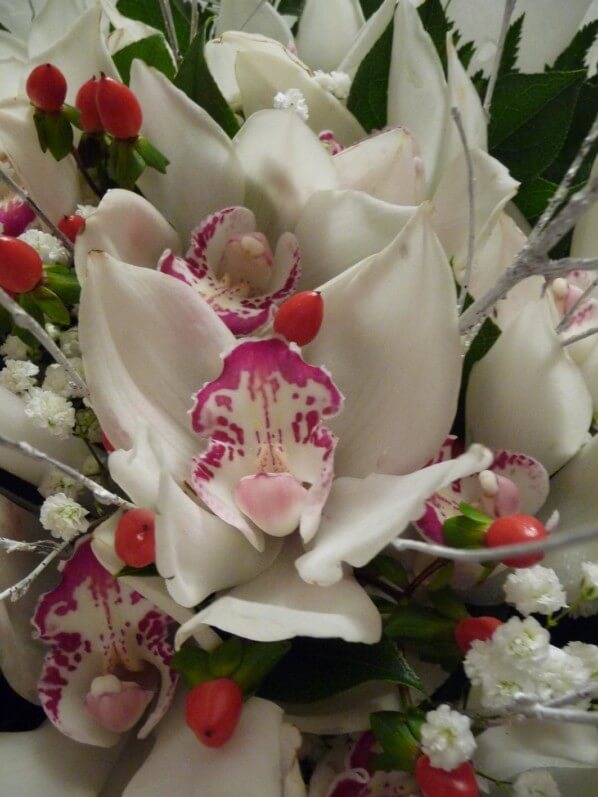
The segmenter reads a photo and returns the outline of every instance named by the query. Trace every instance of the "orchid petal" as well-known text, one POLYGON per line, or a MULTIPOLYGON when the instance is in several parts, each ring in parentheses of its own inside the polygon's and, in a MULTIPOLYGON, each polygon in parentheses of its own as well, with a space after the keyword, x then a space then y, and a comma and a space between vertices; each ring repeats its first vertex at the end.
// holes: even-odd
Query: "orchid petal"
POLYGON ((353 44, 337 69, 347 73, 353 78, 360 64, 381 36, 392 21, 396 5, 396 0, 384 0, 377 10, 372 14, 361 29, 353 44))
POLYGON ((313 289, 336 277, 360 261, 385 249, 403 228, 415 212, 415 207, 402 207, 375 199, 360 191, 344 190, 340 191, 318 191, 309 199, 300 215, 295 231, 301 254, 301 275, 298 286, 302 289, 313 289))
POLYGON ((285 19, 269 3, 263 3, 258 0, 221 0, 218 16, 216 20, 215 32, 218 37, 226 31, 243 31, 248 34, 257 33, 267 37, 287 46, 293 42, 293 35, 285 19))
POLYGON ((79 187, 77 169, 72 158, 67 158, 58 162, 41 151, 33 119, 33 108, 25 98, 13 98, 0 101, 0 149, 4 151, 19 178, 19 182, 35 197, 37 203, 53 222, 57 222, 64 216, 73 212, 79 197, 79 187))
POLYGON ((521 451, 540 461, 550 474, 562 467, 580 448, 590 427, 592 412, 591 397, 579 370, 562 348, 553 329, 547 303, 539 301, 528 305, 508 327, 485 357, 473 366, 468 389, 466 407, 467 437, 493 447, 521 451))
POLYGON ((265 110, 253 114, 245 123, 235 138, 236 151, 245 172, 247 183, 246 203, 254 210, 259 228, 272 240, 284 231, 292 230, 305 203, 314 191, 337 188, 338 180, 332 159, 325 150, 318 138, 293 111, 265 110))
POLYGON ((26 45, 7 32, 0 30, 0 99, 7 97, 15 96, 22 91, 27 71, 28 54, 26 45))
POLYGON ((99 250, 127 263, 148 268, 156 268, 160 257, 167 248, 179 253, 181 249, 181 243, 177 234, 156 209, 144 198, 132 192, 119 189, 112 189, 107 192, 94 212, 86 219, 84 228, 77 236, 75 246, 75 263, 78 277, 81 283, 85 280, 87 272, 87 255, 92 251, 99 250))
POLYGON ((334 157, 334 163, 339 173, 341 187, 363 191, 372 197, 400 205, 419 205, 423 198, 424 167, 413 138, 409 132, 398 127, 367 138, 351 147, 345 149, 334 157))
POLYGON ((134 60, 131 71, 131 87, 143 108, 142 132, 170 161, 165 175, 150 169, 146 170, 138 182, 143 193, 172 224, 183 240, 187 240, 198 221, 214 211, 227 206, 242 204, 244 186, 242 172, 228 137, 210 116, 170 82, 164 75, 140 61, 134 60), (193 135, 187 137, 181 147, 180 130, 193 130, 193 135))
POLYGON ((269 568, 249 583, 236 587, 217 599, 178 630, 176 640, 178 647, 194 632, 197 625, 205 623, 225 631, 259 641, 272 641, 291 638, 295 636, 307 636, 320 638, 335 637, 351 642, 373 643, 379 640, 381 632, 380 615, 366 593, 350 575, 344 575, 332 586, 324 587, 306 583, 297 573, 295 562, 302 550, 296 537, 287 540, 280 555, 269 568))
POLYGON ((296 42, 299 56, 313 68, 329 72, 337 69, 342 59, 347 53, 365 22, 359 0, 328 0, 323 4, 317 0, 307 0, 301 15, 296 42))
POLYGON ((394 30, 388 91, 388 124, 394 126, 405 126, 412 132, 424 159, 426 182, 428 190, 436 184, 441 146, 447 121, 447 91, 442 66, 434 44, 425 29, 415 6, 410 2, 400 2, 397 8, 394 19, 394 30))
POLYGON ((190 460, 198 448, 189 426, 187 412, 191 404, 191 395, 204 380, 218 373, 220 366, 219 352, 233 343, 233 337, 204 301, 186 286, 163 274, 122 263, 103 253, 91 253, 88 263, 88 277, 82 291, 80 315, 80 339, 93 405, 103 430, 116 448, 129 448, 134 440, 137 426, 140 421, 152 428, 168 447, 165 453, 169 468, 181 478, 187 477, 190 460))
POLYGON ((409 523, 421 517, 425 509, 425 500, 452 482, 487 468, 492 460, 492 453, 480 445, 473 445, 467 452, 456 459, 436 464, 405 476, 369 475, 366 479, 340 478, 335 481, 326 506, 326 510, 312 548, 297 561, 296 566, 302 578, 311 583, 327 586, 336 583, 343 575, 342 563, 345 562, 355 567, 362 567, 404 530, 409 523))
POLYGON ((429 209, 424 205, 387 248, 350 269, 321 288, 325 309, 323 325, 316 339, 305 350, 308 361, 326 364, 346 399, 344 411, 330 425, 339 439, 335 460, 335 472, 340 475, 363 476, 373 472, 404 473, 417 469, 434 456, 445 438, 454 416, 461 372, 461 346, 458 332, 454 284, 450 267, 429 223, 429 209), (426 334, 405 335, 405 329, 418 330, 425 316, 426 334))
MULTIPOLYGON (((594 202, 577 223, 574 229, 571 245, 571 255, 576 258, 595 257, 598 250, 598 203, 594 202)), ((598 175, 598 156, 594 161, 589 180, 595 179, 598 175)))

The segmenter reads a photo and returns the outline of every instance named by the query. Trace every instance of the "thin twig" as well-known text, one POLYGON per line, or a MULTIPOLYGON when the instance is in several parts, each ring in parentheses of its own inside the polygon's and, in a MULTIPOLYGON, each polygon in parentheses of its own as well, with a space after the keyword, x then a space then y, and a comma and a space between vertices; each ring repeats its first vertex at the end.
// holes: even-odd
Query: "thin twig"
POLYGON ((488 83, 483 105, 484 110, 488 116, 499 71, 503 52, 508 31, 516 0, 505 0, 505 6, 503 14, 499 39, 490 77, 488 83))
POLYGON ((411 597, 420 586, 429 578, 446 565, 446 562, 439 559, 437 559, 422 570, 409 584, 405 591, 405 597, 411 597))
POLYGON ((190 0, 191 6, 190 33, 189 41, 191 43, 197 34, 199 26, 199 11, 198 0, 190 0))
POLYGON ((267 0, 261 0, 256 6, 249 16, 245 20, 238 30, 243 31, 245 28, 251 21, 261 8, 266 4, 267 0))
POLYGON ((21 552, 28 552, 42 554, 46 554, 56 548, 58 544, 50 540, 43 540, 31 542, 27 542, 15 540, 8 538, 0 537, 0 549, 6 553, 21 552))
POLYGON ((556 260, 539 259, 536 263, 532 263, 532 274, 538 274, 547 278, 552 279, 559 276, 565 276, 572 271, 593 271, 598 270, 598 258, 581 258, 567 257, 556 260))
POLYGON ((51 457, 23 441, 13 441, 7 438, 3 435, 0 435, 0 446, 8 448, 19 452, 31 458, 51 465, 58 470, 67 475, 87 489, 92 493, 98 502, 104 505, 113 505, 121 507, 128 506, 132 506, 129 502, 104 487, 88 477, 80 473, 75 469, 51 457))
POLYGON ((18 185, 2 167, 0 167, 0 179, 29 206, 42 222, 51 230, 53 235, 59 239, 72 257, 74 250, 73 243, 64 234, 49 218, 41 208, 29 194, 29 193, 18 185))
POLYGON ((588 297, 593 290, 598 286, 598 277, 596 277, 586 288, 581 294, 575 302, 563 316, 555 330, 558 334, 563 331, 569 326, 569 324, 582 304, 588 297))
POLYGON ((457 107, 451 107, 451 114, 457 128, 463 149, 466 164, 467 176, 468 206, 468 237, 466 265, 462 283, 460 289, 457 306, 458 314, 461 314, 471 279, 474 252, 475 236, 475 178, 471 155, 462 121, 461 115, 457 107))
POLYGON ((32 584, 37 578, 71 543, 71 541, 64 541, 44 558, 37 567, 17 583, 0 593, 0 602, 9 599, 14 602, 24 596, 32 584))
POLYGON ((54 359, 57 363, 64 367, 68 374, 73 387, 81 397, 90 395, 88 389, 84 381, 69 360, 44 328, 0 287, 0 304, 12 317, 16 325, 28 331, 35 337, 54 359))
POLYGON ((181 54, 179 49, 178 42, 170 0, 159 0, 160 7, 165 26, 168 39, 177 63, 180 63, 181 59, 181 54))
POLYGON ((566 339, 561 342, 561 346, 564 347, 568 346, 583 340, 598 333, 598 325, 576 335, 570 337, 566 339))
POLYGON ((73 146, 71 149, 71 154, 75 161, 78 169, 90 189, 95 193, 97 197, 101 199, 103 195, 100 189, 93 180, 82 163, 78 150, 73 146))
POLYGON ((581 709, 562 708, 583 700, 592 699, 598 696, 598 684, 594 683, 555 699, 543 703, 538 701, 537 697, 523 693, 515 696, 512 702, 499 710, 498 715, 516 719, 522 717, 546 720, 553 720, 586 724, 598 724, 598 712, 589 711, 581 709))

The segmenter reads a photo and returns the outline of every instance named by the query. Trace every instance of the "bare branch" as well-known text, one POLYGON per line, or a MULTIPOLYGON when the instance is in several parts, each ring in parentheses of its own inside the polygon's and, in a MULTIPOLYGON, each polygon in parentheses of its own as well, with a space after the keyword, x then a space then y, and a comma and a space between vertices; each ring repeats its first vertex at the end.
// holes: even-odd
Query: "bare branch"
POLYGON ((28 552, 42 554, 46 554, 54 550, 59 544, 50 540, 44 540, 31 542, 27 542, 0 537, 0 549, 7 553, 20 552, 28 552))
POLYGON ((249 16, 248 16, 240 27, 239 30, 243 31, 249 23, 263 6, 264 6, 267 0, 261 0, 256 6, 249 16))
POLYGON ((580 270, 589 271, 598 270, 598 258, 580 258, 568 257, 555 260, 540 259, 532 266, 534 274, 539 274, 548 278, 553 279, 559 276, 564 276, 571 272, 580 270))
POLYGON ((564 347, 571 345, 585 339, 598 333, 598 327, 592 327, 592 328, 566 339, 562 341, 561 346, 564 347))
POLYGON ((562 708, 581 701, 598 697, 598 684, 594 683, 555 699, 542 703, 538 701, 537 697, 523 693, 516 696, 510 704, 500 709, 498 715, 515 719, 523 717, 536 719, 598 725, 598 712, 581 709, 562 708))
POLYGON ((498 76, 500 65, 511 18, 515 6, 516 0, 505 0, 505 4, 501 26, 497 48, 492 68, 492 72, 489 79, 483 105, 484 110, 488 116, 492 99, 498 76))
POLYGON ((174 55, 178 64, 181 60, 181 54, 179 49, 178 42, 170 0, 159 0, 159 3, 167 34, 168 40, 174 55))
POLYGON ((9 599, 14 602, 24 596, 29 589, 31 585, 47 568, 72 542, 66 540, 59 545, 43 559, 41 563, 29 574, 14 585, 0 592, 0 602, 9 599))
POLYGON ((475 237, 475 177, 469 148, 465 131, 463 125, 461 115, 457 107, 451 107, 451 114, 455 123, 463 147, 466 164, 467 174, 468 208, 468 240, 466 266, 459 294, 457 306, 458 313, 461 313, 470 284, 472 271, 475 237))
POLYGON ((189 39, 190 43, 191 43, 197 34, 199 26, 199 9, 198 0, 190 0, 191 6, 190 33, 189 39))
POLYGON ((555 330, 558 334, 566 329, 580 307, 598 285, 598 277, 596 277, 581 294, 575 302, 563 316, 555 330))

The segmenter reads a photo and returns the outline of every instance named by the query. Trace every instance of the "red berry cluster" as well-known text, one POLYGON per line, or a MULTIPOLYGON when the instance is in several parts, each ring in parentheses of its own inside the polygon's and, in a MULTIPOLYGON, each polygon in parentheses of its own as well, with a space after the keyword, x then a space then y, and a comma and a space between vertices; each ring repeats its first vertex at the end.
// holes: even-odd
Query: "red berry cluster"
MULTIPOLYGON (((546 538, 548 533, 544 525, 534 516, 519 514, 497 518, 489 527, 485 536, 485 544, 489 547, 497 547, 541 540, 546 538)), ((542 551, 534 554, 501 560, 504 565, 517 568, 532 567, 544 558, 542 551)))
POLYGON ((428 757, 423 755, 417 759, 415 771, 415 778, 421 790, 423 797, 479 797, 479 791, 473 767, 470 762, 465 762, 450 771, 432 767, 428 757))
POLYGON ((32 291, 41 280, 43 275, 43 265, 39 254, 29 245, 25 242, 13 237, 0 235, 0 287, 12 295, 32 291))
POLYGON ((135 138, 139 135, 143 117, 141 107, 134 93, 125 85, 102 74, 99 80, 93 77, 80 87, 76 97, 75 106, 80 112, 80 124, 84 131, 90 133, 105 131, 116 138, 123 140, 135 138))
POLYGON ((274 330, 289 341, 301 346, 308 345, 317 335, 323 322, 323 300, 321 294, 315 291, 304 291, 294 295, 281 304, 276 313, 274 320, 274 330))

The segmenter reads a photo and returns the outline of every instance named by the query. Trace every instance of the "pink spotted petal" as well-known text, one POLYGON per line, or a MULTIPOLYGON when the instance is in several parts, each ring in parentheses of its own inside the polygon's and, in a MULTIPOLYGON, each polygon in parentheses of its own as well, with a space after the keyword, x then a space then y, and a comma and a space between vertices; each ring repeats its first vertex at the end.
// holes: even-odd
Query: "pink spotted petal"
POLYGON ((210 267, 214 268, 221 258, 228 240, 233 236, 254 232, 256 228, 255 217, 251 210, 244 207, 237 206, 226 208, 210 215, 199 224, 193 231, 191 237, 191 242, 186 258, 196 267, 198 274, 210 267))
POLYGON ((16 237, 23 233, 27 227, 34 219, 35 215, 32 209, 23 201, 17 198, 11 198, 0 203, 0 230, 4 235, 16 237))
POLYGON ((145 669, 159 672, 159 692, 155 707, 138 734, 140 738, 145 737, 164 714, 171 702, 177 680, 169 665, 173 650, 169 640, 170 618, 113 576, 99 564, 92 551, 89 540, 85 540, 77 548, 72 558, 63 566, 61 584, 41 598, 33 619, 39 638, 49 646, 38 687, 40 700, 48 717, 62 733, 80 742, 106 747, 117 743, 118 736, 97 722, 85 708, 85 699, 95 678, 114 672, 131 674, 126 680, 138 681, 145 677, 145 669))
POLYGON ((371 779, 368 773, 364 770, 355 769, 341 774, 334 780, 325 796, 328 797, 365 797, 367 794, 367 785, 371 779))
POLYGON ((261 473, 243 477, 234 489, 235 502, 240 510, 268 535, 283 537, 291 533, 298 527, 305 500, 307 490, 289 473, 261 473))
POLYGON ((154 696, 154 691, 144 689, 133 682, 124 683, 120 692, 106 692, 99 694, 88 693, 84 701, 85 710, 102 726, 110 731, 120 734, 129 730, 137 723, 154 696))

